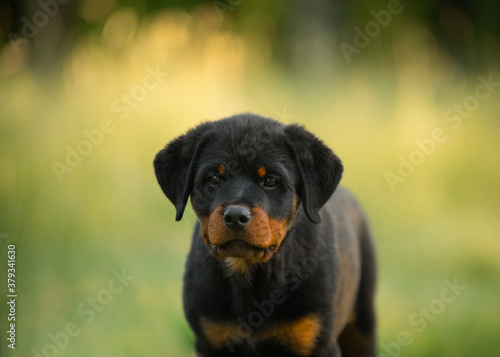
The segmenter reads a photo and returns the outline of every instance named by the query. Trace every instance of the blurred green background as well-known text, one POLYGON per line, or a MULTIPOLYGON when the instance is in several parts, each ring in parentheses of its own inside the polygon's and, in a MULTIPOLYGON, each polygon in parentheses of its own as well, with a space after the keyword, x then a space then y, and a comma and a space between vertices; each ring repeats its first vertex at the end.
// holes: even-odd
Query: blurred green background
POLYGON ((183 316, 181 300, 182 274, 195 218, 189 207, 182 222, 174 222, 174 208, 158 188, 151 161, 165 143, 203 120, 213 120, 247 110, 288 123, 300 122, 331 146, 345 163, 343 185, 355 192, 369 215, 378 250, 379 280, 377 300, 380 356, 493 356, 500 350, 500 236, 499 206, 500 154, 500 94, 498 2, 438 1, 427 3, 404 1, 278 1, 269 3, 233 0, 211 2, 90 0, 32 2, 12 0, 0 4, 0 132, 0 274, 2 301, 6 300, 7 244, 17 245, 17 338, 15 351, 6 347, 8 304, 0 304, 1 356, 194 356, 192 335, 183 316), (452 302, 442 297, 443 289, 455 282, 460 285, 452 302))

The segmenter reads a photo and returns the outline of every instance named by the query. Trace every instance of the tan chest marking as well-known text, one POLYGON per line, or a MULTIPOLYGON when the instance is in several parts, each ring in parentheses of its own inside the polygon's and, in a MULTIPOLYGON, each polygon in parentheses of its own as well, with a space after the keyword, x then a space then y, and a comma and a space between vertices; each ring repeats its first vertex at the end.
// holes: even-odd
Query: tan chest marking
POLYGON ((255 329, 253 333, 248 337, 238 336, 238 323, 222 322, 218 322, 203 318, 199 320, 204 334, 207 339, 214 348, 218 349, 226 347, 226 342, 228 338, 237 339, 242 342, 246 342, 252 346, 267 340, 272 340, 295 354, 303 356, 309 356, 313 351, 316 345, 318 337, 321 331, 321 320, 319 314, 310 314, 292 322, 280 324, 263 330, 255 329))
POLYGON ((201 318, 200 323, 204 335, 212 346, 213 348, 220 349, 226 346, 227 336, 237 336, 237 325, 232 323, 215 321, 205 318, 201 318))
POLYGON ((273 328, 272 330, 264 332, 263 336, 265 340, 271 338, 277 341, 278 343, 297 355, 308 356, 312 353, 316 345, 317 339, 321 331, 321 323, 319 315, 315 314, 310 314, 294 322, 273 328))

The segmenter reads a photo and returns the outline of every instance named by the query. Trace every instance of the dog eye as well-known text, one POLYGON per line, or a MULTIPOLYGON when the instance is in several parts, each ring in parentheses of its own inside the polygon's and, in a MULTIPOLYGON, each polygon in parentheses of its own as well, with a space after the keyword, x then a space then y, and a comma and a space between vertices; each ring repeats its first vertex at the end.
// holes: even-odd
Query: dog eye
POLYGON ((215 185, 219 185, 219 184, 221 180, 219 175, 213 175, 211 176, 210 176, 208 180, 211 184, 215 185))
POLYGON ((274 177, 267 177, 264 182, 264 186, 269 187, 274 187, 276 185, 277 181, 274 177))

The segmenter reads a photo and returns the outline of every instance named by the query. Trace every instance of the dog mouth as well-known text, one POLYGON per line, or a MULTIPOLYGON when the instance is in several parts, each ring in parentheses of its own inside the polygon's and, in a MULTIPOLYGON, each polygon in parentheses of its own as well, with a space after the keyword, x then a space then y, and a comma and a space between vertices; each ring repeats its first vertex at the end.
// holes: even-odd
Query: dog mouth
POLYGON ((272 245, 268 247, 258 247, 250 244, 242 240, 235 239, 227 242, 221 245, 215 245, 211 243, 209 245, 210 251, 212 255, 218 258, 222 258, 231 257, 255 260, 260 261, 267 261, 273 254, 277 246, 272 245))

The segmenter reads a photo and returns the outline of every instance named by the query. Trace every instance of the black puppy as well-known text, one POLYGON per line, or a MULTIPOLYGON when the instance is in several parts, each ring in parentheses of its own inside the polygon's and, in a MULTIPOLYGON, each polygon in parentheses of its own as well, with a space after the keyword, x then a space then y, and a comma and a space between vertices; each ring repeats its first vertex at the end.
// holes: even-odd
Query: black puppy
POLYGON ((199 221, 195 228, 184 279, 184 308, 187 319, 196 337, 197 356, 375 356, 375 316, 374 312, 375 262, 373 247, 365 218, 355 200, 347 191, 339 189, 333 194, 341 178, 343 167, 338 157, 316 137, 299 125, 287 125, 252 114, 241 114, 217 121, 204 123, 172 141, 158 153, 154 161, 156 176, 163 191, 176 207, 176 221, 181 219, 189 197, 199 221))

